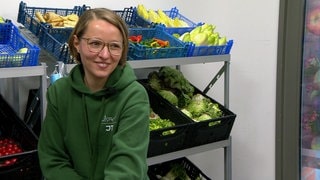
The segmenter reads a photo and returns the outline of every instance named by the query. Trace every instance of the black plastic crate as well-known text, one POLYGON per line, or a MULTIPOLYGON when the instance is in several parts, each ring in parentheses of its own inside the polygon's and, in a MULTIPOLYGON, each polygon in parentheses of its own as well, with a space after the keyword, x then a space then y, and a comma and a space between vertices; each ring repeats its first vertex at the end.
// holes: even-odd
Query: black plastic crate
MULTIPOLYGON (((159 180, 159 176, 163 177, 164 176, 169 172, 174 165, 178 165, 182 166, 185 170, 190 179, 195 180, 198 178, 202 180, 211 180, 208 176, 204 174, 201 170, 188 159, 185 157, 181 158, 180 158, 162 163, 149 166, 148 173, 150 180, 159 180)), ((175 179, 180 179, 178 178, 177 178, 175 179)))
POLYGON ((41 180, 42 176, 39 164, 37 152, 37 144, 38 138, 28 126, 21 120, 10 106, 0 94, 0 140, 8 139, 16 143, 23 151, 9 155, 0 156, 0 175, 1 179, 18 180, 41 180), (14 161, 13 163, 5 165, 6 161, 14 161))
POLYGON ((149 91, 148 90, 149 99, 151 107, 155 113, 159 115, 163 119, 169 119, 175 123, 175 126, 171 127, 154 130, 150 132, 150 140, 148 152, 148 157, 154 156, 179 150, 183 149, 184 143, 184 139, 186 138, 188 130, 188 126, 192 122, 187 118, 181 112, 176 109, 171 107, 169 103, 160 98, 149 91), (164 135, 164 133, 171 130, 175 130, 175 133, 171 134, 164 135))
POLYGON ((194 94, 199 93, 205 97, 210 99, 212 103, 216 103, 223 112, 221 117, 206 120, 197 122, 193 120, 182 112, 179 108, 175 106, 168 101, 163 98, 153 89, 147 84, 147 79, 143 80, 140 80, 144 85, 148 92, 162 101, 166 102, 172 108, 177 110, 191 122, 188 126, 188 130, 187 135, 184 141, 184 148, 188 148, 200 145, 202 145, 222 140, 225 140, 229 138, 236 116, 234 113, 215 100, 205 94, 193 85, 194 89, 195 89, 194 94))
POLYGON ((187 138, 185 142, 185 147, 187 148, 210 143, 214 142, 228 139, 230 135, 236 116, 236 114, 235 114, 220 103, 205 94, 197 88, 194 85, 195 91, 195 93, 199 93, 205 97, 210 99, 211 101, 212 102, 218 104, 219 108, 220 109, 221 109, 223 113, 221 117, 192 123, 188 129, 188 134, 187 138))

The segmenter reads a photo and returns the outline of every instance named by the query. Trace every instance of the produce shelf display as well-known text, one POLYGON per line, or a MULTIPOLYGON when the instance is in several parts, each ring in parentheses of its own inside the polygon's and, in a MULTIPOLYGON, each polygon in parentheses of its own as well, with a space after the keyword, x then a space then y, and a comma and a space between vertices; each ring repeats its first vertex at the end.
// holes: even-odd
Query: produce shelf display
POLYGON ((143 27, 149 24, 152 26, 159 26, 164 28, 164 31, 174 36, 185 43, 190 44, 187 55, 188 57, 197 56, 220 55, 226 54, 230 54, 231 49, 233 45, 233 40, 227 38, 216 31, 215 26, 211 24, 200 22, 197 23, 192 21, 188 18, 180 13, 178 9, 174 7, 169 10, 154 10, 145 8, 142 4, 137 5, 134 9, 137 15, 135 19, 136 23, 143 27), (204 26, 212 28, 204 28, 204 26), (190 39, 190 32, 192 34, 190 39), (196 30, 196 33, 192 33, 196 30), (188 36, 189 38, 185 38, 188 36))

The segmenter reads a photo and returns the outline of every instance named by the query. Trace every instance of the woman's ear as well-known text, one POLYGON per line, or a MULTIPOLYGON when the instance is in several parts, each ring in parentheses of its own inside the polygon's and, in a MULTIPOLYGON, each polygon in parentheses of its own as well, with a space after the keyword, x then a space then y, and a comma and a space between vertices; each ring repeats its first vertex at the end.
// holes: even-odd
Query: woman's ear
POLYGON ((73 44, 75 48, 76 48, 78 53, 79 53, 79 49, 80 39, 75 35, 73 35, 73 44))

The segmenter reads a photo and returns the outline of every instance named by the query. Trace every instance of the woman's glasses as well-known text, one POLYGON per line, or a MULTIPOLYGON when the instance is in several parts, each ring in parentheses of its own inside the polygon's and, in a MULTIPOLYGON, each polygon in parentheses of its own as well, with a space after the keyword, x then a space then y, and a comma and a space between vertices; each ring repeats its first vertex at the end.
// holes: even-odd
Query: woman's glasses
POLYGON ((120 55, 122 54, 122 50, 123 48, 122 43, 118 42, 111 42, 107 43, 103 41, 98 39, 88 38, 80 38, 87 41, 87 46, 89 51, 95 53, 100 53, 105 46, 107 46, 109 53, 113 55, 120 55))

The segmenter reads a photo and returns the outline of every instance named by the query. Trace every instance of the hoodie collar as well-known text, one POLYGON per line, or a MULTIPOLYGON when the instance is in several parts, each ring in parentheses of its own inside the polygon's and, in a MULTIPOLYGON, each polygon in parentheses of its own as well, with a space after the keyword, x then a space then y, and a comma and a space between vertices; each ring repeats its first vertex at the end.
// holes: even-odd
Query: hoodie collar
POLYGON ((129 64, 128 63, 124 66, 118 66, 110 76, 103 89, 97 92, 93 93, 87 88, 83 81, 84 75, 83 65, 81 64, 76 65, 71 71, 68 77, 71 84, 74 89, 79 92, 85 94, 89 94, 97 96, 102 96, 114 94, 118 91, 122 90, 130 84, 137 79, 133 70, 129 64))

